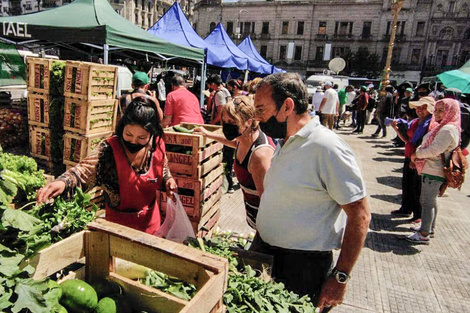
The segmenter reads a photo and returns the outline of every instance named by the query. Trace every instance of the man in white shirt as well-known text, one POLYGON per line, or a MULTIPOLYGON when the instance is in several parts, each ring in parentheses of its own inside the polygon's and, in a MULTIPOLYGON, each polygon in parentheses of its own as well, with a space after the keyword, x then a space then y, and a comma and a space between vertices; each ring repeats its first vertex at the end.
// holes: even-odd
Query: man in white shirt
POLYGON ((256 118, 260 123, 261 130, 273 138, 281 138, 274 154, 271 167, 267 172, 264 181, 264 191, 261 198, 257 220, 258 233, 252 246, 257 251, 274 255, 273 277, 278 281, 283 282, 288 289, 302 295, 308 294, 313 299, 313 304, 325 312, 331 307, 342 303, 350 274, 365 241, 370 218, 364 182, 351 148, 337 135, 320 125, 318 118, 311 118, 308 113, 308 90, 298 74, 290 73, 279 73, 265 77, 258 87, 255 97, 256 118), (332 249, 342 249, 332 272, 333 262, 332 249))
POLYGON ((316 115, 320 115, 319 109, 323 99, 324 95, 324 93, 321 87, 319 86, 316 90, 312 98, 312 102, 313 110, 315 111, 316 115))
POLYGON ((338 115, 339 109, 339 100, 337 92, 332 88, 333 84, 329 81, 324 83, 325 91, 324 96, 319 109, 322 117, 322 122, 321 122, 323 126, 328 126, 329 129, 332 130, 334 126, 334 117, 338 115))

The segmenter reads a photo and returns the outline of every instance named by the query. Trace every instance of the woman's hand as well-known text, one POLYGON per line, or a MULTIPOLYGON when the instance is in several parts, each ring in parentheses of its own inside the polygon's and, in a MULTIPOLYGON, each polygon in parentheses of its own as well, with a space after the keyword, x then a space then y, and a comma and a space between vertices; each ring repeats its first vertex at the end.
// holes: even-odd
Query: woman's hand
POLYGON ((174 178, 170 177, 172 178, 167 179, 166 183, 165 184, 167 197, 173 199, 171 200, 175 200, 174 193, 177 192, 178 187, 174 178))
POLYGON ((39 189, 37 196, 37 200, 38 204, 46 202, 58 196, 64 192, 65 188, 66 187, 65 182, 58 180, 50 183, 43 187, 43 188, 39 189))
POLYGON ((410 162, 409 164, 409 168, 415 170, 416 170, 416 166, 414 162, 410 162))
POLYGON ((398 121, 394 120, 393 120, 390 125, 391 125, 393 129, 398 130, 397 125, 398 121))
POLYGON ((194 133, 204 135, 202 136, 206 136, 210 133, 205 128, 201 126, 202 127, 198 127, 193 130, 194 133))
POLYGON ((413 163, 414 163, 417 158, 416 153, 413 153, 410 158, 413 163))

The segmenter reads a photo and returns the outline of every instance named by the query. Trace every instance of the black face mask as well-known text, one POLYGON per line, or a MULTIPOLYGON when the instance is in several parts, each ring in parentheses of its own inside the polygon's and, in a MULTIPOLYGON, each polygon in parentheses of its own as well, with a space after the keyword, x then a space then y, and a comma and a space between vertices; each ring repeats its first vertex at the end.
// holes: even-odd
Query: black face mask
POLYGON ((427 92, 418 92, 419 97, 425 97, 429 95, 429 93, 427 92))
POLYGON ((139 144, 135 144, 127 141, 123 139, 124 146, 126 147, 129 152, 133 154, 138 152, 147 146, 148 143, 143 145, 139 144))
POLYGON ((240 133, 237 125, 228 123, 223 123, 223 132, 226 139, 231 141, 232 140, 240 136, 241 135, 240 133))
POLYGON ((282 139, 286 137, 287 133, 287 117, 284 122, 280 122, 276 120, 277 115, 277 113, 275 116, 271 116, 266 122, 260 122, 259 124, 260 128, 266 135, 271 137, 274 138, 278 138, 282 139))

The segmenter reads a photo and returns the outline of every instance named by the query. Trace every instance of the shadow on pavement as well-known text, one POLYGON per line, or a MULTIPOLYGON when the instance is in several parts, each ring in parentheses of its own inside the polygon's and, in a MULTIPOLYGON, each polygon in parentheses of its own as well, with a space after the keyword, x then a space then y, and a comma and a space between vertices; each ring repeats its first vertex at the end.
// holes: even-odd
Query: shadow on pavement
POLYGON ((403 217, 403 218, 392 217, 390 214, 382 214, 372 213, 372 217, 371 222, 369 226, 370 229, 376 231, 409 231, 409 225, 405 226, 400 225, 411 223, 410 218, 403 217))
POLYGON ((403 173, 403 168, 401 167, 397 168, 395 168, 391 170, 391 172, 396 173, 403 173))
POLYGON ((380 253, 384 253, 391 252, 397 255, 413 255, 420 252, 420 250, 416 249, 413 245, 404 239, 405 235, 397 235, 390 233, 385 233, 369 232, 366 239, 364 247, 380 253))
POLYGON ((404 159, 402 158, 394 158, 380 157, 372 158, 372 160, 379 162, 390 162, 399 163, 403 163, 404 159))
POLYGON ((383 185, 395 188, 401 190, 402 186, 402 177, 390 176, 387 176, 383 177, 377 177, 376 179, 378 183, 383 185))
MULTIPOLYGON (((389 149, 385 152, 378 152, 378 154, 390 156, 396 156, 403 155, 403 151, 397 151, 394 149, 389 149)), ((404 161, 404 158, 403 159, 404 161)))

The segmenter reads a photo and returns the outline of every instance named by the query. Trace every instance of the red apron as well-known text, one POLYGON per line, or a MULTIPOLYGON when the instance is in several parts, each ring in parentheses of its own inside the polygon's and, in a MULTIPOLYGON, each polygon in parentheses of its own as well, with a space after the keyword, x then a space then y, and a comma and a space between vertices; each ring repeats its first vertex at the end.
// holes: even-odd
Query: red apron
POLYGON ((120 205, 115 208, 110 208, 106 203, 106 220, 152 234, 159 229, 161 222, 160 212, 156 197, 156 191, 161 189, 163 180, 163 169, 165 150, 165 145, 161 138, 160 145, 152 155, 151 159, 150 167, 147 173, 142 175, 137 174, 132 168, 125 154, 124 149, 118 137, 114 136, 106 140, 111 145, 116 164, 119 187, 120 205))

